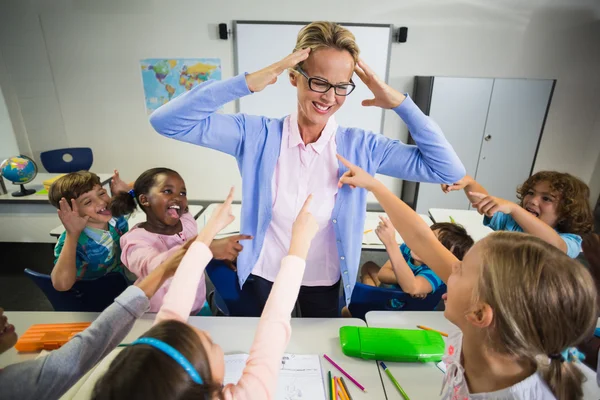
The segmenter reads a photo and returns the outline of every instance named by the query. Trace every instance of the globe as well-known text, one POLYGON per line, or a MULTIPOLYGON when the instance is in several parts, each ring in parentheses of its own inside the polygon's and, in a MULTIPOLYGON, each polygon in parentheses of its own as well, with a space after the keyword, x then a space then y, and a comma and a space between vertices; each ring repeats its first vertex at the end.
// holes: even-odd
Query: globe
POLYGON ((7 159, 0 163, 0 176, 1 176, 15 184, 20 185, 20 190, 11 194, 15 197, 21 197, 30 195, 36 192, 34 189, 25 189, 24 184, 31 182, 36 176, 38 171, 37 166, 33 160, 25 156, 15 156, 7 159))

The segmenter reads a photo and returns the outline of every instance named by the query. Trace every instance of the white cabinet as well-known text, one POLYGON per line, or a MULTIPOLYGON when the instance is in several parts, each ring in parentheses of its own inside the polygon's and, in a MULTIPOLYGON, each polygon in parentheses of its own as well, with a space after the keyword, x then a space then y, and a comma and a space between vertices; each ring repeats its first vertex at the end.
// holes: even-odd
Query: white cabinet
MULTIPOLYGON (((531 175, 555 82, 554 80, 432 77, 416 77, 414 99, 417 105, 440 126, 465 166, 467 173, 472 176, 492 194, 510 200, 516 200, 516 188, 531 175)), ((401 198, 420 213, 426 213, 429 208, 469 209, 469 202, 462 191, 444 194, 438 184, 404 182, 401 198)))

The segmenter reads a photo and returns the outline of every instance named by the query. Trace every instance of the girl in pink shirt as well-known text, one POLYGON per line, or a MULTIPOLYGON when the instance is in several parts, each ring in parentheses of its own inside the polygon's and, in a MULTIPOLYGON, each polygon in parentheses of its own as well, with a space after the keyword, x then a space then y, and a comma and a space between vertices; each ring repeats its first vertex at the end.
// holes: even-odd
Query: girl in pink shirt
MULTIPOLYGON (((137 203, 146 214, 147 221, 136 225, 130 229, 128 233, 121 237, 120 244, 122 249, 121 258, 122 263, 138 277, 137 283, 145 277, 171 255, 187 243, 197 235, 197 223, 188 210, 185 182, 178 173, 166 168, 153 168, 142 173, 136 181, 133 190, 119 194, 112 200, 111 209, 114 215, 130 214, 136 209, 137 203)), ((196 289, 194 302, 190 311, 197 314, 205 303, 206 289, 204 276, 201 276, 196 289)), ((170 285, 171 279, 162 286, 150 300, 150 312, 157 312, 161 305, 170 285)))
POLYGON ((276 391, 278 373, 283 353, 291 335, 290 316, 296 300, 304 273, 305 261, 311 242, 318 230, 318 223, 309 211, 311 195, 306 201, 293 225, 291 243, 288 254, 281 262, 281 267, 261 317, 247 363, 241 378, 237 384, 223 387, 224 371, 224 361, 223 352, 219 345, 215 344, 208 333, 186 324, 193 302, 195 289, 211 256, 208 245, 216 233, 233 220, 230 210, 232 190, 226 202, 217 209, 204 229, 195 240, 182 260, 156 319, 154 327, 124 350, 114 359, 105 375, 94 387, 93 399, 199 399, 273 399, 276 391))

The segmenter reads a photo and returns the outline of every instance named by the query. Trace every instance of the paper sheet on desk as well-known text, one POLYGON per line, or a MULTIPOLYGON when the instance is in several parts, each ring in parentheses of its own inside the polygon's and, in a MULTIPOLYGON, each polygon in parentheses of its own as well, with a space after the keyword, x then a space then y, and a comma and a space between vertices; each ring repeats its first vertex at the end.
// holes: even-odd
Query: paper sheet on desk
MULTIPOLYGON (((383 244, 375 232, 375 227, 371 230, 369 227, 369 232, 363 235, 363 239, 362 243, 366 245, 383 245, 383 244)), ((400 235, 396 232, 396 242, 399 244, 403 243, 403 240, 400 235)))
MULTIPOLYGON (((319 356, 315 355, 284 354, 279 375, 276 395, 274 399, 283 400, 299 400, 326 399, 319 356)), ((241 377, 248 358, 248 354, 234 354, 230 355, 225 355, 225 371, 224 384, 237 383, 241 377)))

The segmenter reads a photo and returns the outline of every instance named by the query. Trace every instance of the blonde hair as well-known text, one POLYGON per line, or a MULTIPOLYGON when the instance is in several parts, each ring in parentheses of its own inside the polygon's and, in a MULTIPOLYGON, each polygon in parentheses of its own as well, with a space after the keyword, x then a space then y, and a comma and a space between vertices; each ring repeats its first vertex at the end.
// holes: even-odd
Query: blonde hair
POLYGON ((485 238, 481 243, 482 265, 478 284, 474 292, 474 300, 488 303, 493 311, 493 322, 488 331, 489 345, 494 351, 516 357, 529 363, 539 371, 558 400, 582 398, 583 373, 571 362, 554 359, 549 361, 548 354, 559 354, 567 348, 577 345, 591 333, 597 322, 596 299, 597 295, 593 279, 585 267, 553 246, 538 238, 527 234, 510 232, 497 232, 485 238))
MULTIPOLYGON (((315 21, 303 27, 298 34, 297 41, 293 52, 310 47, 312 53, 323 48, 331 48, 343 51, 348 51, 353 58, 355 63, 358 62, 360 50, 356 42, 355 37, 349 30, 336 23, 324 21, 315 21)), ((302 66, 303 62, 297 65, 302 66)))

